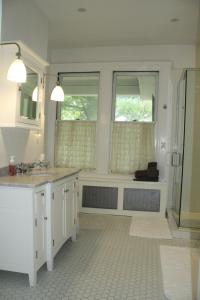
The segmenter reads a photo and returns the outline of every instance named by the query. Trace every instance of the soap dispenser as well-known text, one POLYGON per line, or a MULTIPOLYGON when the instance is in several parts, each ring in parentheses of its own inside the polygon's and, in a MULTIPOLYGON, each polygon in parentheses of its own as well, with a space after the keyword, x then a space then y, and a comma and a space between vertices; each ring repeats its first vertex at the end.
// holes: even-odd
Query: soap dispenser
POLYGON ((9 165, 9 170, 8 171, 10 176, 12 176, 16 175, 16 171, 15 160, 15 156, 11 155, 13 156, 10 156, 9 165))

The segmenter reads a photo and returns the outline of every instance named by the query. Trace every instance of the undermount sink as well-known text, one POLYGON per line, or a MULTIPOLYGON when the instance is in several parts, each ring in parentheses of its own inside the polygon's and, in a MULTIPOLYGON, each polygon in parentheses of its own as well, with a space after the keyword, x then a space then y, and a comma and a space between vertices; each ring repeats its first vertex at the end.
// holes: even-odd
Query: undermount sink
POLYGON ((34 169, 36 170, 32 170, 29 174, 29 175, 34 176, 50 176, 55 175, 55 172, 51 170, 45 169, 40 169, 42 170, 38 169, 34 169))
POLYGON ((36 173, 30 173, 31 176, 50 176, 54 174, 51 173, 41 173, 43 172, 39 173, 40 172, 36 173))

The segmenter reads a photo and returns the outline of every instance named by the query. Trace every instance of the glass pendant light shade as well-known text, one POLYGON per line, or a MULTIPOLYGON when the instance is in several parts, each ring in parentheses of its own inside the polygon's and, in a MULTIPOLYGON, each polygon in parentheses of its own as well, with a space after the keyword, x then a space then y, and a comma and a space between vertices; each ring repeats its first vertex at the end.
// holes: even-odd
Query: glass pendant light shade
POLYGON ((20 58, 17 58, 10 66, 8 70, 7 77, 8 80, 13 82, 22 83, 26 82, 26 68, 23 62, 20 58))
POLYGON ((64 101, 64 92, 61 86, 57 84, 54 88, 51 94, 51 95, 50 99, 54 101, 60 101, 60 102, 64 101))
POLYGON ((37 102, 38 100, 38 87, 36 86, 33 91, 32 96, 32 101, 37 102))

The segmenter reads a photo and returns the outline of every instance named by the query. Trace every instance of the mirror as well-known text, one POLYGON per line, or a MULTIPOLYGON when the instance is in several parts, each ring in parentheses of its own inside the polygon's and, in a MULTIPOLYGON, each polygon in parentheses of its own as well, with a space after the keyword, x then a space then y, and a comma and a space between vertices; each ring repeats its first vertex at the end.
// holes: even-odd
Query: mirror
POLYGON ((38 119, 38 80, 39 75, 33 70, 29 67, 26 66, 27 72, 27 79, 26 83, 21 84, 20 89, 21 94, 20 99, 20 119, 34 121, 38 119))

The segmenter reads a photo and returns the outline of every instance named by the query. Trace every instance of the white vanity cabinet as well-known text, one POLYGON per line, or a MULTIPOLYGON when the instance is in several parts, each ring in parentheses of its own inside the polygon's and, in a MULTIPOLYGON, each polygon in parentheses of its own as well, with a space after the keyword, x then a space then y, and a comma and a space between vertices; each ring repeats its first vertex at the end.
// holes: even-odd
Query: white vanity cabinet
POLYGON ((45 263, 46 259, 46 193, 45 186, 41 186, 36 188, 16 187, 8 187, 0 186, 0 269, 3 270, 14 271, 24 273, 28 273, 29 277, 30 286, 35 286, 37 275, 37 270, 45 263))
POLYGON ((44 263, 47 263, 47 268, 50 272, 53 268, 53 261, 55 256, 64 243, 70 238, 76 240, 76 231, 78 222, 76 188, 76 184, 78 171, 70 169, 69 170, 61 169, 61 171, 53 170, 52 174, 48 177, 36 176, 16 176, 0 177, 0 270, 14 271, 28 274, 29 278, 30 286, 35 286, 37 279, 37 272, 44 263))
POLYGON ((17 83, 13 82, 7 80, 7 71, 11 63, 15 60, 16 56, 17 49, 16 45, 8 45, 0 47, 0 67, 1 71, 0 76, 0 104, 2 108, 0 111, 0 127, 19 127, 33 129, 41 129, 44 118, 44 73, 46 73, 46 68, 49 64, 37 55, 29 48, 22 43, 17 43, 21 46, 22 58, 27 70, 27 82, 22 84, 17 83), (38 91, 38 96, 37 101, 32 101, 32 93, 37 85, 38 91))

